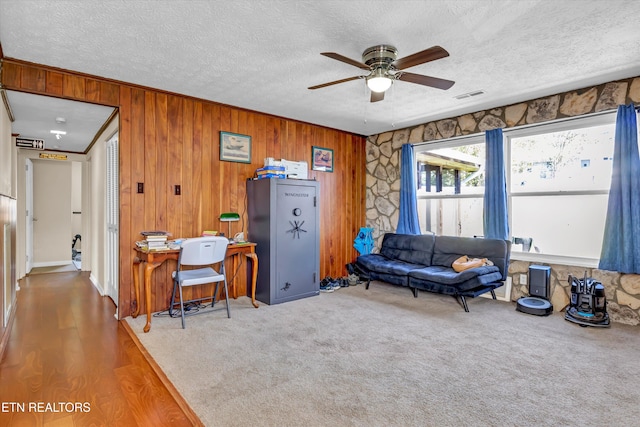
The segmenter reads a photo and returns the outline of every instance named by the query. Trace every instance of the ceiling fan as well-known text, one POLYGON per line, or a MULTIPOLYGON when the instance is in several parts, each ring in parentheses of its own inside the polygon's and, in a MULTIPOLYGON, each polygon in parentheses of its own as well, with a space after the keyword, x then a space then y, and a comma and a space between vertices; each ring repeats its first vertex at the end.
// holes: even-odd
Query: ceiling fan
POLYGON ((405 69, 449 56, 448 52, 440 46, 435 46, 397 60, 397 49, 390 45, 378 45, 366 49, 363 53, 361 62, 333 52, 323 52, 321 55, 352 65, 369 72, 369 74, 351 77, 309 87, 312 90, 358 79, 365 79, 371 92, 371 102, 383 101, 385 92, 391 85, 394 80, 399 80, 445 90, 450 88, 455 82, 448 80, 402 71, 405 69))

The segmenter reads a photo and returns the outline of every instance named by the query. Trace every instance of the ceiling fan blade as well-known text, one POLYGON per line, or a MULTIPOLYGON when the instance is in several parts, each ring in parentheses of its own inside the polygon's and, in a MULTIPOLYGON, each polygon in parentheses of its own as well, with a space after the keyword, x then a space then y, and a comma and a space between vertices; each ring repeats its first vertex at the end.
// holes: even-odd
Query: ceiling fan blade
POLYGON ((324 52, 320 54, 322 55, 351 65, 352 65, 365 70, 370 70, 371 68, 367 65, 359 61, 351 59, 337 53, 331 52, 324 52))
POLYGON ((455 82, 453 81, 423 75, 406 72, 402 72, 397 79, 404 81, 446 90, 453 86, 455 82))
POLYGON ((421 64, 439 59, 449 56, 449 53, 443 48, 439 46, 434 46, 428 49, 427 49, 397 60, 393 62, 393 66, 397 69, 400 70, 415 66, 421 64))
POLYGON ((355 77, 351 77, 326 83, 313 86, 309 87, 308 89, 312 90, 322 88, 333 85, 363 78, 363 76, 353 76, 355 77))
POLYGON ((371 91, 371 101, 369 102, 375 102, 382 101, 384 98, 384 92, 377 92, 371 91))

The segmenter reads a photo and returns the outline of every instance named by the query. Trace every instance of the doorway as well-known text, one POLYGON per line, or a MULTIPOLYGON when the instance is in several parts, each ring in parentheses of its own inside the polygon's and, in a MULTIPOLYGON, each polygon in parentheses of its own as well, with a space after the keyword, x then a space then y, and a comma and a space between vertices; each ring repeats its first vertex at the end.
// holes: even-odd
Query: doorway
MULTIPOLYGON (((74 249, 81 253, 80 257, 82 270, 91 272, 91 280, 103 296, 107 293, 105 275, 106 265, 106 221, 104 217, 106 182, 106 140, 119 129, 118 108, 8 90, 6 94, 13 114, 12 132, 22 138, 44 140, 43 147, 36 146, 31 148, 20 145, 17 156, 18 170, 22 168, 36 170, 43 164, 67 164, 71 170, 66 192, 71 194, 71 205, 67 205, 65 219, 60 225, 44 224, 38 209, 31 204, 27 188, 34 188, 29 173, 19 173, 17 177, 17 209, 18 213, 16 236, 16 277, 20 279, 25 276, 34 265, 34 260, 39 263, 66 262, 72 267, 73 239, 80 234, 74 249), (54 239, 60 245, 55 249, 56 255, 48 253, 44 260, 39 257, 40 243, 33 244, 40 231, 36 228, 44 228, 51 236, 55 229, 65 229, 65 235, 54 239), (29 168, 30 162, 36 165, 29 168)), ((52 190, 50 196, 57 201, 62 195, 62 189, 52 190)))
POLYGON ((68 265, 72 264, 71 254, 72 218, 72 163, 67 161, 43 160, 38 159, 31 161, 33 167, 33 188, 26 188, 28 200, 30 192, 33 198, 32 237, 33 257, 31 267, 48 267, 68 265))

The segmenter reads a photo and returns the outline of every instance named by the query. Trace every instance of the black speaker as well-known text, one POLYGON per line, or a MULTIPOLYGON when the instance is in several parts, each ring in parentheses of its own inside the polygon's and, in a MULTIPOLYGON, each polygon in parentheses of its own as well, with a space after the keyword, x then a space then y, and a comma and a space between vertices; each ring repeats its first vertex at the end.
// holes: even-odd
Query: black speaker
POLYGON ((539 298, 549 299, 550 295, 550 273, 551 269, 549 266, 531 265, 529 267, 529 292, 530 296, 541 297, 539 298))

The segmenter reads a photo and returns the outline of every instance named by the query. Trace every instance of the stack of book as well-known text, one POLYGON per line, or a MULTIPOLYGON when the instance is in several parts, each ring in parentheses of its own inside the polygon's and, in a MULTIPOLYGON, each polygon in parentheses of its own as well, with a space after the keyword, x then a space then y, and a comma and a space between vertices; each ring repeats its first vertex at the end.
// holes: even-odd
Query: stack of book
POLYGON ((169 233, 162 231, 144 231, 140 233, 145 239, 144 241, 148 250, 165 250, 169 249, 169 245, 168 241, 169 233))
POLYGON ((262 179, 277 178, 282 179, 286 178, 286 172, 284 166, 266 166, 257 169, 256 172, 257 179, 262 179))

